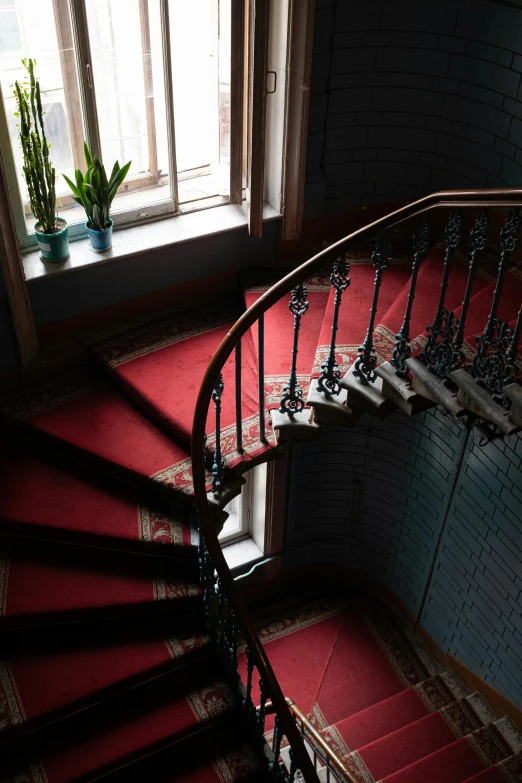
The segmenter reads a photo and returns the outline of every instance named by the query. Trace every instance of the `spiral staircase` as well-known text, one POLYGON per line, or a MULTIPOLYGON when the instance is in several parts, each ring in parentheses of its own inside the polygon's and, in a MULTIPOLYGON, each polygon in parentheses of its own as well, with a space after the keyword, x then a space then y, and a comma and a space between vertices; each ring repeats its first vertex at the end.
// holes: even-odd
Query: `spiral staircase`
MULTIPOLYGON (((90 365, 4 400, 2 407, 0 489, 0 769, 6 783, 59 783, 101 780, 211 781, 298 780, 361 780, 354 765, 340 762, 331 733, 318 731, 281 688, 256 625, 237 588, 217 540, 227 502, 242 490, 243 474, 257 464, 283 455, 286 443, 315 438, 324 423, 352 427, 364 412, 383 418, 399 408, 411 415, 438 404, 489 439, 504 437, 522 429, 522 393, 518 352, 522 327, 522 269, 516 255, 522 207, 522 190, 438 192, 393 212, 329 246, 281 279, 281 270, 262 270, 243 278, 235 296, 207 307, 162 318, 92 344, 90 365)), ((446 764, 455 774, 438 779, 444 783, 491 783, 521 774, 520 747, 509 742, 486 711, 487 742, 504 742, 502 758, 486 756, 470 776, 469 767, 446 764)), ((406 753, 408 765, 383 777, 407 783, 425 774, 406 753)), ((375 701, 369 720, 378 725, 382 700, 375 701)), ((403 742, 416 745, 414 731, 403 742)), ((483 730, 471 719, 470 732, 483 730)))

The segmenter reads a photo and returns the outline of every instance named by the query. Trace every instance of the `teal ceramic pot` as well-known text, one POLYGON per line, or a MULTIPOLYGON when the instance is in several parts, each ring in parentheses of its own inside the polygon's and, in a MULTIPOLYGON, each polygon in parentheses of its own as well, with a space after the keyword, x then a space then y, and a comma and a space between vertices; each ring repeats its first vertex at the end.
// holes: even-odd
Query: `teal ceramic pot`
POLYGON ((39 223, 35 224, 35 228, 36 236, 41 258, 46 261, 60 262, 66 260, 69 256, 68 226, 64 218, 56 218, 56 224, 62 228, 58 231, 51 234, 44 233, 39 230, 39 223))
POLYGON ((98 231, 90 228, 88 220, 86 223, 86 228, 89 238, 92 250, 96 252, 102 252, 112 248, 112 237, 113 221, 110 219, 110 226, 104 230, 98 231))

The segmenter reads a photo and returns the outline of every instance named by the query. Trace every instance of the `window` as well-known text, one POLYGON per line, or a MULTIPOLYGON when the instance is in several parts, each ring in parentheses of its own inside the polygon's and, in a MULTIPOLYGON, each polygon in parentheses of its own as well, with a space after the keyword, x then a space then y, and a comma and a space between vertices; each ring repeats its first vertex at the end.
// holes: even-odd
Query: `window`
POLYGON ((122 164, 132 159, 131 170, 112 206, 115 226, 229 202, 231 180, 245 184, 242 142, 245 131, 244 92, 245 68, 234 68, 236 82, 232 85, 231 55, 237 67, 238 51, 243 55, 248 36, 244 23, 238 25, 231 9, 244 8, 244 0, 71 0, 0 0, 0 85, 4 103, 0 111, 0 141, 7 170, 21 246, 35 244, 34 227, 21 167, 21 157, 12 85, 24 77, 21 59, 29 56, 37 60, 37 73, 43 90, 46 133, 51 146, 51 158, 56 169, 59 214, 68 220, 70 238, 84 234, 84 212, 72 199, 61 173, 74 178, 74 168, 85 169, 83 150, 84 138, 110 169, 115 159, 122 164), (231 90, 235 88, 240 110, 237 129, 231 127, 231 90), (231 137, 234 132, 240 141, 240 155, 231 137))
POLYGON ((219 536, 220 543, 225 546, 246 539, 253 539, 261 553, 264 551, 265 520, 266 516, 267 486, 267 467, 265 463, 249 470, 243 477, 245 481, 241 494, 235 497, 224 509, 229 515, 219 536))

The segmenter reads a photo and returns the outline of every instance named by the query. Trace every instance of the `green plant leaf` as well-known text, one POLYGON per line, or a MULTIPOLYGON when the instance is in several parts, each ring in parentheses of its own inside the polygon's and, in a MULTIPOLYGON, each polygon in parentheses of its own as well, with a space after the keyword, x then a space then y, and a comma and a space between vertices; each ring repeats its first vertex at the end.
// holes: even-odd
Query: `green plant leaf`
POLYGON ((74 184, 66 175, 62 174, 63 177, 72 192, 74 197, 78 200, 80 197, 80 192, 78 188, 74 184))
POLYGON ((87 167, 90 167, 92 163, 92 157, 88 148, 87 143, 88 142, 84 141, 84 152, 86 163, 87 163, 87 167))

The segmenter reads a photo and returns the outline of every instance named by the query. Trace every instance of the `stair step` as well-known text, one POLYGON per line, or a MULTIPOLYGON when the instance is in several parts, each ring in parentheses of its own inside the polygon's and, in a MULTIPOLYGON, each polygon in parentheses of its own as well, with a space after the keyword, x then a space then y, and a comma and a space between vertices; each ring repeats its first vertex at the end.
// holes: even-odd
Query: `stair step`
POLYGON ((463 783, 469 778, 509 757, 513 753, 494 724, 482 728, 454 742, 402 769, 381 779, 387 783, 418 783, 421 779, 427 783, 463 783))
POLYGON ((115 770, 152 752, 156 752, 218 720, 222 720, 234 712, 238 705, 237 699, 224 679, 216 659, 207 658, 157 679, 141 687, 148 691, 141 696, 137 691, 128 691, 109 703, 105 702, 60 724, 25 738, 29 750, 17 758, 4 753, 3 769, 11 768, 12 774, 17 772, 17 764, 25 764, 28 758, 37 758, 42 777, 49 783, 68 783, 76 779, 89 780, 115 770))
POLYGON ((431 713, 441 709, 458 698, 448 687, 441 676, 437 675, 372 706, 349 717, 325 729, 321 732, 339 755, 343 756, 383 737, 431 713))
POLYGON ((186 665, 190 661, 193 670, 213 668, 208 658, 209 642, 202 615, 169 625, 150 622, 143 627, 110 630, 100 638, 87 638, 73 629, 65 639, 58 633, 56 648, 42 649, 37 639, 33 646, 3 660, 0 665, 0 686, 3 699, 0 742, 9 744, 22 735, 71 718, 80 715, 80 722, 86 714, 86 709, 100 703, 102 711, 109 708, 111 698, 116 709, 130 689, 135 689, 129 698, 144 702, 156 688, 155 682, 173 682, 190 672, 186 665), (183 666, 181 676, 175 672, 183 666), (207 660, 197 663, 203 655, 207 660))
POLYGON ((354 373, 355 367, 355 362, 344 376, 340 382, 341 386, 346 389, 348 393, 347 402, 354 408, 359 408, 380 418, 384 419, 396 410, 396 405, 383 394, 383 381, 381 377, 377 376, 374 382, 363 384, 359 378, 355 377, 354 373))
POLYGON ((374 780, 380 780, 449 745, 457 738, 467 735, 478 729, 482 724, 465 699, 460 702, 453 702, 440 710, 425 716, 345 756, 343 760, 355 775, 364 774, 374 780))
POLYGON ((517 425, 510 419, 509 412, 500 404, 495 402, 489 392, 478 384, 467 369, 463 368, 449 374, 449 378, 459 389, 457 399, 460 404, 481 418, 492 423, 506 435, 514 434, 518 429, 517 425))
POLYGON ((411 416, 433 407, 434 403, 414 390, 409 380, 398 376, 394 368, 388 360, 376 368, 376 373, 382 380, 382 394, 399 408, 411 416))
MULTIPOLYGON (((104 368, 116 379, 119 385, 158 426, 169 434, 185 451, 190 452, 193 418, 199 389, 211 358, 243 310, 239 303, 225 300, 214 306, 172 316, 128 332, 98 344, 93 350, 104 368)), ((254 358, 255 349, 250 332, 242 338, 242 383, 241 392, 244 454, 239 455, 236 449, 235 434, 235 355, 231 356, 223 368, 222 373, 225 391, 221 399, 222 454, 229 467, 264 453, 268 447, 259 440, 257 377, 257 363, 254 358)), ((211 405, 207 423, 208 445, 211 449, 215 438, 215 414, 211 405)))
POLYGON ((196 561, 199 536, 196 525, 190 521, 189 511, 179 507, 176 512, 158 503, 154 507, 147 502, 143 495, 128 488, 120 494, 106 481, 84 480, 77 472, 66 471, 8 443, 2 449, 2 469, 0 473, 0 533, 56 541, 66 541, 78 545, 168 556, 196 561))
POLYGON ((112 388, 107 381, 90 371, 81 371, 41 386, 25 395, 20 395, 5 404, 3 410, 10 428, 20 436, 31 437, 51 451, 56 452, 64 459, 78 461, 123 481, 173 500, 188 502, 193 494, 190 457, 187 451, 159 432, 157 428, 139 413, 112 388))
POLYGON ((134 617, 148 613, 164 613, 168 604, 169 613, 189 610, 201 606, 201 592, 197 562, 190 566, 191 576, 183 575, 178 564, 155 558, 141 558, 72 546, 32 547, 0 543, 0 604, 2 611, 0 630, 90 621, 121 617, 134 617))
POLYGON ((307 400, 307 405, 313 407, 313 421, 318 424, 331 424, 340 426, 353 427, 358 421, 362 414, 362 410, 357 408, 352 409, 347 404, 348 392, 341 387, 339 395, 331 395, 327 396, 318 390, 318 380, 316 379, 311 381, 309 394, 307 400))
POLYGON ((441 405, 454 416, 459 418, 465 415, 466 409, 457 399, 457 393, 448 388, 444 383, 443 380, 430 371, 426 365, 417 357, 414 357, 406 360, 407 369, 412 373, 413 377, 411 384, 412 388, 415 392, 436 404, 441 405))

